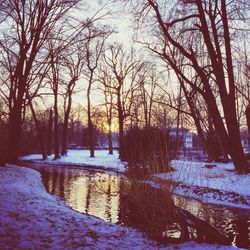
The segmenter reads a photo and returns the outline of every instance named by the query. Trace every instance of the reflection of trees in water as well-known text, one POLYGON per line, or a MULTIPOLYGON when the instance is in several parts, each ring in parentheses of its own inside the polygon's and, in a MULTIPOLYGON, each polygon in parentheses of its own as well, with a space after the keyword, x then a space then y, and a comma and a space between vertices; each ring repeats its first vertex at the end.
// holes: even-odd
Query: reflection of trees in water
POLYGON ((108 179, 108 186, 106 194, 106 200, 105 213, 107 218, 110 223, 111 221, 111 194, 112 196, 111 191, 111 177, 109 174, 108 179))
POLYGON ((86 200, 85 213, 88 213, 89 211, 90 201, 91 187, 90 182, 91 178, 90 174, 88 174, 87 185, 87 191, 86 200))
POLYGON ((106 174, 102 174, 89 172, 82 174, 76 173, 74 170, 58 168, 59 169, 53 169, 42 171, 43 181, 47 191, 51 193, 59 196, 65 199, 66 203, 76 210, 82 212, 89 213, 111 222, 117 222, 118 215, 119 193, 119 177, 106 174))
POLYGON ((114 223, 118 222, 119 199, 120 177, 106 174, 98 174, 94 176, 93 175, 93 179, 92 184, 93 188, 92 192, 94 193, 96 198, 99 199, 100 203, 99 202, 98 207, 103 207, 97 209, 103 209, 103 219, 110 222, 114 222, 114 223))
POLYGON ((242 210, 235 208, 225 209, 225 207, 213 205, 207 205, 193 200, 189 200, 181 197, 175 197, 175 204, 180 207, 182 207, 191 213, 198 218, 204 220, 216 228, 220 229, 221 233, 228 236, 231 242, 232 242, 238 246, 248 248, 250 247, 250 219, 249 212, 245 214, 242 210))
POLYGON ((248 247, 250 250, 250 216, 249 216, 247 221, 247 218, 245 218, 243 219, 238 216, 235 217, 237 217, 235 221, 233 222, 235 223, 237 228, 238 228, 238 234, 236 238, 235 239, 235 244, 240 247, 248 247))
POLYGON ((58 176, 59 186, 59 195, 60 197, 64 197, 64 190, 65 186, 66 176, 65 176, 67 171, 63 171, 65 170, 61 171, 60 171, 58 176))
POLYGON ((171 197, 171 193, 167 190, 162 190, 153 188, 144 183, 134 182, 125 183, 125 181, 121 186, 121 197, 119 218, 124 224, 138 228, 142 231, 147 233, 155 239, 160 241, 173 242, 183 242, 189 239, 191 239, 202 242, 211 242, 228 243, 227 239, 207 223, 197 218, 185 210, 176 206, 175 205, 171 197))
POLYGON ((66 203, 76 210, 94 215, 103 219, 114 223, 118 222, 130 226, 135 227, 142 231, 147 233, 155 239, 170 242, 182 242, 190 239, 202 242, 222 242, 226 239, 220 236, 219 232, 210 226, 209 223, 228 236, 232 242, 234 237, 237 234, 235 241, 238 246, 249 248, 249 233, 250 219, 249 215, 243 216, 238 216, 239 211, 234 212, 230 210, 221 208, 217 209, 217 206, 205 206, 198 202, 196 203, 185 198, 179 201, 174 203, 169 192, 153 188, 142 182, 133 182, 121 179, 119 176, 114 176, 106 174, 71 170, 66 168, 62 169, 54 170, 48 170, 42 171, 43 181, 48 191, 65 199, 66 203), (182 207, 180 209, 176 205, 182 207))

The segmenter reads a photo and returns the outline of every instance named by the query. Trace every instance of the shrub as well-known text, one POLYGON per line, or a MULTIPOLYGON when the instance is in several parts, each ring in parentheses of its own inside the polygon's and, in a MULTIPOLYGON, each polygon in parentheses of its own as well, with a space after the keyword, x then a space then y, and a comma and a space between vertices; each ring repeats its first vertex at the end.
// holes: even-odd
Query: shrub
POLYGON ((142 129, 136 128, 131 128, 126 134, 123 139, 124 143, 124 153, 123 151, 124 158, 129 164, 129 171, 136 168, 137 172, 139 169, 145 174, 149 172, 165 172, 169 170, 169 148, 168 144, 169 138, 167 133, 157 128, 151 127, 142 129))

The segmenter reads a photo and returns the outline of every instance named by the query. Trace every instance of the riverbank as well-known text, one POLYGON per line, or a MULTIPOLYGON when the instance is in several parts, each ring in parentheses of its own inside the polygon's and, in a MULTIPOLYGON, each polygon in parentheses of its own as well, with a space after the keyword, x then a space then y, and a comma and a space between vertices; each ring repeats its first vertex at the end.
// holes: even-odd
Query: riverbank
POLYGON ((104 221, 88 215, 79 213, 66 206, 64 202, 53 196, 47 193, 41 181, 40 175, 37 171, 23 167, 11 166, 0 168, 0 222, 0 248, 3 249, 96 249, 113 249, 117 248, 126 249, 133 249, 137 246, 141 249, 154 249, 158 246, 139 232, 130 228, 125 228, 121 226, 104 222, 104 221))
MULTIPOLYGON (((250 174, 244 175, 239 175, 234 171, 234 167, 232 163, 211 163, 190 161, 178 160, 173 160, 171 164, 175 170, 174 172, 156 174, 150 178, 153 183, 161 183, 166 180, 173 183, 172 188, 174 193, 185 196, 197 199, 203 202, 226 205, 250 209, 250 174)), ((89 158, 89 150, 69 150, 68 155, 55 160, 54 161, 52 156, 46 160, 42 160, 40 155, 35 154, 22 157, 19 159, 45 165, 69 164, 74 166, 91 167, 108 170, 111 170, 123 173, 126 169, 126 163, 119 160, 117 151, 114 151, 114 155, 109 155, 107 150, 95 150, 95 158, 89 158)))
POLYGON ((171 163, 175 170, 175 171, 168 173, 161 173, 153 175, 153 180, 160 183, 165 180, 173 180, 172 192, 188 197, 194 198, 206 203, 220 204, 250 209, 250 174, 244 175, 239 175, 234 171, 234 167, 232 163, 223 163, 215 162, 211 163, 180 160, 173 160, 171 163))
POLYGON ((67 207, 63 201, 47 193, 41 181, 40 175, 37 171, 23 167, 11 165, 0 167, 0 249, 6 250, 9 249, 139 249, 202 249, 206 250, 211 249, 235 249, 235 247, 229 246, 222 246, 202 244, 191 242, 179 245, 175 245, 161 246, 149 239, 143 234, 134 229, 118 225, 105 222, 100 219, 85 214, 79 213, 67 207))

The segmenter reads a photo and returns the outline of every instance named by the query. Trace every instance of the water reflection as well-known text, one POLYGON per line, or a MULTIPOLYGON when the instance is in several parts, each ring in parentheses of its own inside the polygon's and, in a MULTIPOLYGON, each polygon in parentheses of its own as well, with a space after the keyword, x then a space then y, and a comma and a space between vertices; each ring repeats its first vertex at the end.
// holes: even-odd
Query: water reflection
POLYGON ((219 206, 204 204, 194 200, 190 200, 185 198, 176 196, 174 198, 176 206, 184 207, 188 211, 198 218, 204 220, 215 227, 215 228, 219 229, 222 234, 226 235, 230 238, 233 245, 241 247, 250 248, 250 210, 244 210, 236 208, 232 208, 223 206, 219 206))
POLYGON ((119 176, 116 176, 105 173, 93 172, 84 170, 65 168, 57 168, 55 169, 47 169, 41 171, 44 184, 48 192, 62 197, 69 206, 78 211, 96 216, 110 222, 123 224, 137 228, 146 233, 151 237, 162 242, 182 242, 191 239, 200 242, 208 242, 212 243, 216 242, 223 243, 224 239, 219 236, 219 232, 227 236, 232 243, 240 247, 249 248, 250 222, 250 212, 246 210, 232 209, 227 207, 219 206, 205 205, 199 202, 174 195, 173 200, 167 190, 161 190, 150 187, 146 183, 128 181, 119 176), (213 226, 219 231, 215 231, 209 225, 213 226))
POLYGON ((59 196, 65 199, 67 205, 80 212, 87 213, 98 217, 110 222, 118 223, 119 188, 120 177, 110 175, 101 173, 89 172, 79 170, 79 171, 72 170, 59 168, 58 170, 54 170, 42 171, 42 175, 44 184, 48 192, 59 196))

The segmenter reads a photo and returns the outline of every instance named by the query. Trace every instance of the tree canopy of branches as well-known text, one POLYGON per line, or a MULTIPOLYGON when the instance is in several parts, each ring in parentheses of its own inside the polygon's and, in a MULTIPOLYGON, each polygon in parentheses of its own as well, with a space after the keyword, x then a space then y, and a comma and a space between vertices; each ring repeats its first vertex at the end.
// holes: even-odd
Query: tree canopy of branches
POLYGON ((35 62, 43 57, 40 53, 43 49, 48 37, 61 19, 74 7, 78 4, 79 0, 47 0, 43 1, 37 0, 27 1, 7 0, 2 2, 0 11, 1 11, 2 22, 1 33, 1 41, 0 45, 1 49, 1 56, 4 62, 7 76, 6 80, 8 90, 9 90, 7 98, 9 103, 9 122, 8 143, 7 150, 8 154, 7 158, 8 162, 16 161, 18 156, 22 117, 22 112, 24 105, 25 93, 29 86, 31 78, 31 72, 35 70, 35 62))
POLYGON ((205 102, 212 120, 218 142, 225 157, 229 154, 233 162, 238 173, 244 173, 248 171, 248 164, 241 143, 239 125, 237 117, 236 102, 236 85, 231 43, 232 41, 233 32, 229 25, 233 25, 231 21, 237 18, 240 3, 237 4, 236 1, 214 0, 175 1, 171 4, 167 1, 161 0, 158 1, 146 0, 144 1, 136 1, 137 10, 136 15, 139 21, 148 22, 155 37, 149 42, 142 41, 142 43, 166 62, 185 85, 195 93, 201 96, 205 102))
MULTIPOLYGON (((116 107, 118 115, 119 132, 119 136, 120 158, 123 159, 123 145, 124 127, 124 123, 126 118, 130 113, 129 111, 132 104, 132 101, 130 97, 132 97, 135 89, 136 83, 136 79, 142 67, 143 63, 135 53, 132 48, 128 53, 121 45, 117 44, 109 47, 104 56, 104 61, 109 69, 108 71, 111 76, 111 82, 107 82, 103 81, 103 84, 111 90, 116 96, 116 107)), ((105 75, 105 69, 101 69, 103 75, 105 75)))

